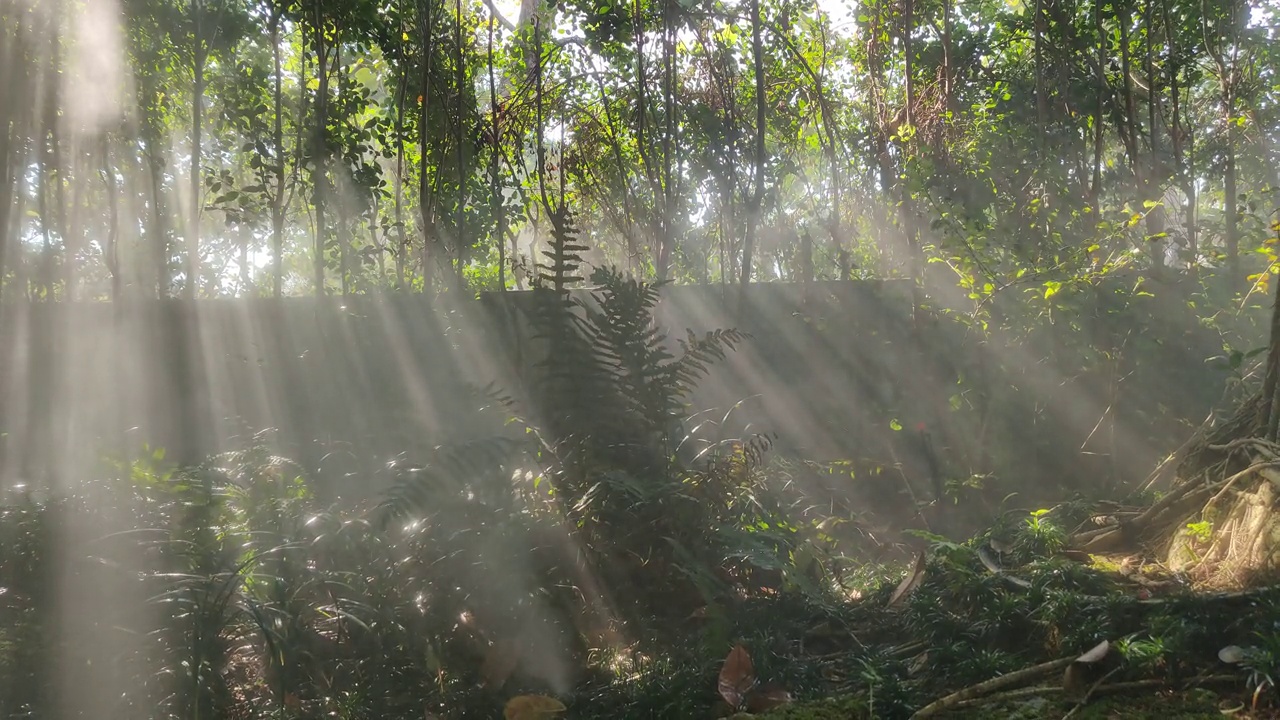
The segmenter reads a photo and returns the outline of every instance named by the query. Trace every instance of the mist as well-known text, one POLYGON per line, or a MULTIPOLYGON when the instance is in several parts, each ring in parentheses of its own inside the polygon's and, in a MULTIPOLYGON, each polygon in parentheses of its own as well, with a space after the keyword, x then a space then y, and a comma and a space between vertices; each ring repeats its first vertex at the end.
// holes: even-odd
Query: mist
POLYGON ((0 0, 0 718, 705 717, 835 702, 845 717, 925 717, 975 699, 953 695, 1040 662, 1097 673, 1092 691, 1064 694, 1081 709, 1099 688, 1178 685, 1133 642, 1160 644, 1207 679, 1221 637, 1256 706, 1266 646, 1218 603, 1253 597, 1264 613, 1275 563, 1270 467, 1280 458, 1276 281, 1280 243, 1280 4, 1135 3, 703 2, 287 2, 272 0, 0 0), (1139 628, 1178 621, 1186 635, 1147 638, 1139 628), (984 616, 987 606, 1009 611, 1005 627, 984 616), (1159 593, 1210 608, 1197 616, 1159 593))

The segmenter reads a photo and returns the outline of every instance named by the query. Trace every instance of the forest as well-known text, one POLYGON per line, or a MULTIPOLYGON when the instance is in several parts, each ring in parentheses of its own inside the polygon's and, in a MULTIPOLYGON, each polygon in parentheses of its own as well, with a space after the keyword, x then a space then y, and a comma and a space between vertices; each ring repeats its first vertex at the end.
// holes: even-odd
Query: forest
POLYGON ((788 718, 1268 718, 1280 713, 1280 6, 1278 0, 214 0, 0 0, 0 720, 788 718))

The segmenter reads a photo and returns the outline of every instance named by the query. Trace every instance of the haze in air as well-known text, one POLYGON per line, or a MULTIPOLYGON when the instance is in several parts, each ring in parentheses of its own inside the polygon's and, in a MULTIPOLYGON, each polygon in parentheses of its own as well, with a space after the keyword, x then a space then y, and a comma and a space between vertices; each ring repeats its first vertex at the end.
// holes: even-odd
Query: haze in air
POLYGON ((1280 708, 1280 514, 1280 5, 1274 0, 559 0, 0 0, 0 720, 296 718, 851 718, 1270 717, 1280 708))

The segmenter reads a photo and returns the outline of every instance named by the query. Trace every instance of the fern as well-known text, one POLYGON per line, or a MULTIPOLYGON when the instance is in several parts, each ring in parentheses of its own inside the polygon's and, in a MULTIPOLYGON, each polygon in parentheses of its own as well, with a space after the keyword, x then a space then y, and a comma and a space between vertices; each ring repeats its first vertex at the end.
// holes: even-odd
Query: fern
POLYGON ((548 218, 551 228, 551 247, 543 252, 547 263, 536 263, 537 279, 543 288, 548 287, 558 294, 566 293, 570 285, 581 282, 582 278, 579 274, 582 263, 581 253, 589 249, 577 240, 578 231, 571 213, 566 207, 549 209, 548 218))
POLYGON ((384 528, 390 521, 431 516, 443 512, 451 512, 466 506, 480 507, 488 511, 512 511, 513 493, 510 479, 518 460, 527 459, 527 444, 504 437, 494 437, 471 442, 435 448, 424 464, 393 467, 394 480, 385 497, 375 510, 375 521, 384 528))
POLYGON ((592 274, 596 289, 586 298, 570 294, 569 285, 580 280, 582 246, 576 242, 571 217, 564 211, 552 214, 553 241, 542 265, 529 316, 533 337, 543 344, 542 358, 527 381, 528 411, 522 413, 513 399, 491 386, 482 391, 488 402, 524 425, 524 440, 496 439, 437 449, 420 465, 395 469, 396 479, 380 509, 383 524, 395 518, 417 517, 444 548, 458 545, 449 533, 489 535, 550 508, 566 514, 580 547, 603 585, 625 596, 648 596, 659 582, 667 599, 642 611, 646 615, 690 611, 681 603, 710 601, 715 583, 706 583, 728 557, 786 558, 784 539, 732 533, 731 528, 782 527, 775 513, 750 493, 772 439, 762 435, 734 443, 731 452, 684 461, 680 450, 689 399, 699 382, 749 336, 736 330, 720 330, 669 340, 655 318, 662 284, 638 281, 606 267, 592 274), (521 496, 511 478, 530 467, 553 486, 554 502, 521 496), (749 536, 750 549, 733 540, 749 536))

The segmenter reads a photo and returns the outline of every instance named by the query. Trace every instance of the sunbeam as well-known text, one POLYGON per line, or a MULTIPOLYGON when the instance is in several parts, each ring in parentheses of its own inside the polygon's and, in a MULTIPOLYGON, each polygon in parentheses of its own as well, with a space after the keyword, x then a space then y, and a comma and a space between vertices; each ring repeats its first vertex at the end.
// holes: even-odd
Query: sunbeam
POLYGON ((0 0, 0 720, 573 718, 856 717, 1266 716, 1277 704, 1280 412, 1280 12, 1277 0, 1082 2, 446 0, 0 0))

